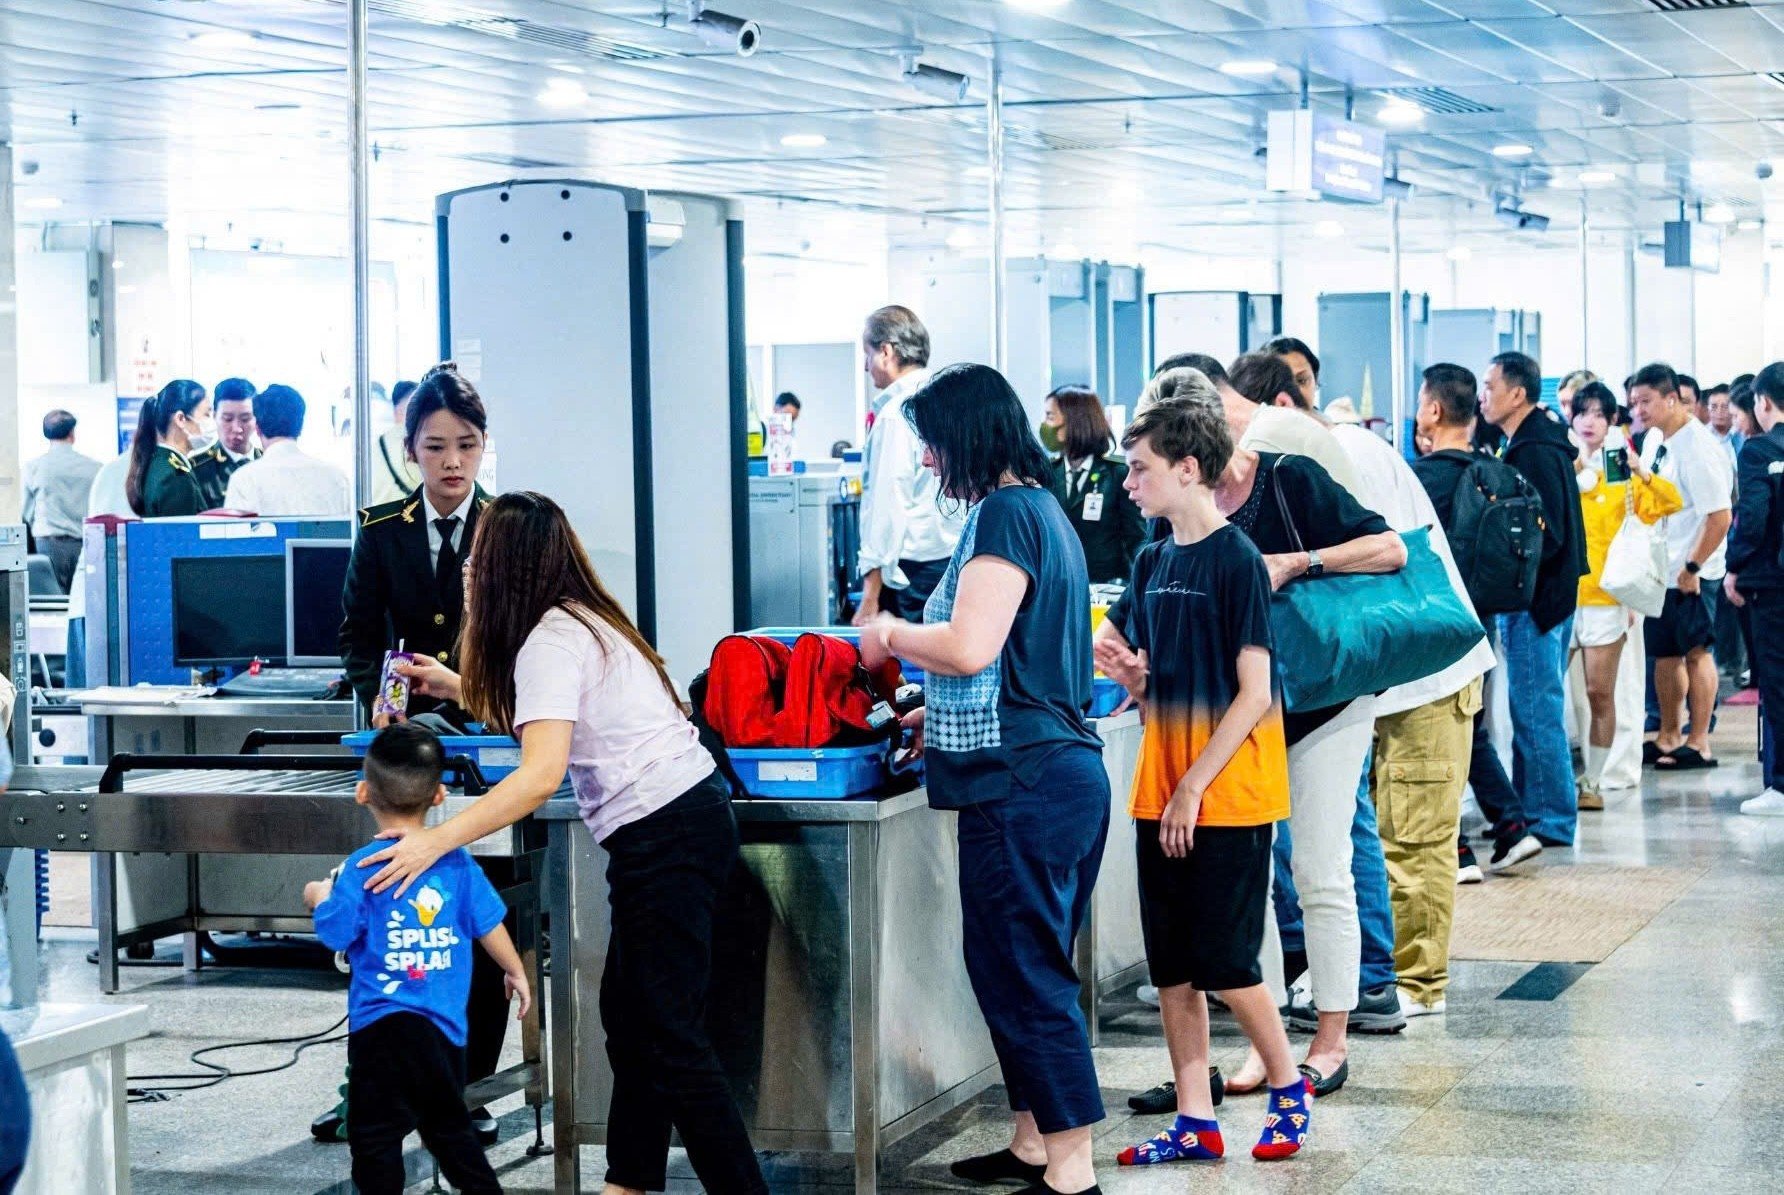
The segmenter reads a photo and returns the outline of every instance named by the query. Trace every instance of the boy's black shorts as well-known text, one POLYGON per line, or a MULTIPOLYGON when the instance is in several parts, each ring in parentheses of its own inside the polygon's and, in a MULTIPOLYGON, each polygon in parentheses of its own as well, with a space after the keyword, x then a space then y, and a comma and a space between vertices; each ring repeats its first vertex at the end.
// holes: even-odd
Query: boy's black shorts
POLYGON ((1260 964, 1272 863, 1273 827, 1195 827, 1193 849, 1182 859, 1167 858, 1159 844, 1159 821, 1136 820, 1137 865, 1142 926, 1151 980, 1159 988, 1190 984, 1200 991, 1227 991, 1262 983, 1260 964))

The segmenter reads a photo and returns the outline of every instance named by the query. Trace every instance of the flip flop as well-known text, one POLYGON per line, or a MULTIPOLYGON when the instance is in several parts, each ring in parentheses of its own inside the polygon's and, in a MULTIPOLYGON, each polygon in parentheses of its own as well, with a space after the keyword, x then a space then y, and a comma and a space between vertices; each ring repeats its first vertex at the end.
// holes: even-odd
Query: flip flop
POLYGON ((1711 757, 1706 757, 1690 746, 1683 745, 1664 754, 1656 761, 1655 766, 1658 770, 1669 771, 1704 770, 1718 766, 1719 761, 1711 757))
POLYGON ((1348 1059, 1346 1059, 1329 1078, 1307 1064, 1301 1064, 1297 1070, 1311 1082, 1313 1094, 1317 1098, 1322 1098, 1333 1094, 1344 1086, 1348 1078, 1348 1059))

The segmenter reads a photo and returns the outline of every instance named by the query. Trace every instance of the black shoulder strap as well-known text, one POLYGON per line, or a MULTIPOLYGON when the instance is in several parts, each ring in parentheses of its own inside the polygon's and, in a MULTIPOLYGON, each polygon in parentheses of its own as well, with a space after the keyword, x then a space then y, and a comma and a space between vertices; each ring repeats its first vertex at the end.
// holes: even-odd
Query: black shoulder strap
POLYGON ((1304 551, 1303 542, 1289 509, 1282 487, 1274 476, 1277 462, 1272 462, 1267 471, 1259 480, 1259 484, 1269 484, 1273 490, 1278 509, 1295 551, 1300 552, 1304 551))

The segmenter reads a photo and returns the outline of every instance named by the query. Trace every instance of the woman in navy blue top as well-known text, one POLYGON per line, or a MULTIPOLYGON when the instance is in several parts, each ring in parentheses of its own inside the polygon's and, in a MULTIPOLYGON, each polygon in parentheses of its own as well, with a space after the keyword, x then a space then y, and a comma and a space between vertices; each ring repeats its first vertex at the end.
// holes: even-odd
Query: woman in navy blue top
POLYGON ((1110 792, 1098 738, 1085 718, 1093 675, 1087 571, 1080 541, 1048 486, 1049 464, 1014 391, 996 369, 968 363, 940 371, 907 403, 908 416, 947 500, 969 507, 961 539, 919 626, 884 617, 864 631, 861 650, 870 667, 894 655, 927 671, 927 708, 908 719, 920 735, 933 807, 957 810, 965 964, 1004 1073, 1016 1125, 1010 1148, 953 1164, 955 1175, 980 1182, 1027 1180, 1031 1192, 1095 1193, 1091 1126, 1104 1115, 1082 1012, 1072 946, 1089 906, 1109 824, 1110 792))

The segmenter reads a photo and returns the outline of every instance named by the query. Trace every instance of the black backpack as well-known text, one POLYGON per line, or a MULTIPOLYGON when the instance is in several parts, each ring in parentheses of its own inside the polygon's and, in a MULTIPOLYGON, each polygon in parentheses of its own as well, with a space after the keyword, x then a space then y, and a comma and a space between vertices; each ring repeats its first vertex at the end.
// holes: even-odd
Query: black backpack
POLYGON ((1541 564, 1545 526, 1540 496, 1526 478, 1513 467, 1493 457, 1476 453, 1459 478, 1453 497, 1453 520, 1447 537, 1477 613, 1482 616, 1529 610, 1534 599, 1538 569, 1541 564))

